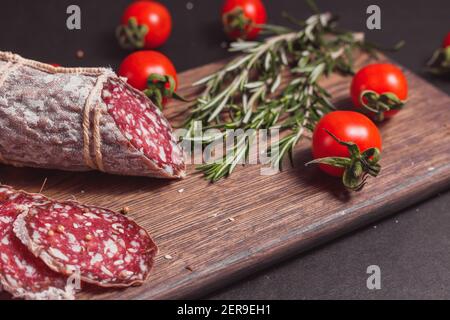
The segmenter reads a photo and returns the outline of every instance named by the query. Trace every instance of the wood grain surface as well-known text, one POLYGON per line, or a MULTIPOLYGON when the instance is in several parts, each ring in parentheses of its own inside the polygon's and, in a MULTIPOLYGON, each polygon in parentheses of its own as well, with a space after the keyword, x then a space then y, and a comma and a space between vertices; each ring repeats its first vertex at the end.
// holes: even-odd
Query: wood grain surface
MULTIPOLYGON (((310 141, 306 139, 300 143, 295 152, 295 167, 289 167, 277 175, 260 176, 260 167, 255 165, 240 168, 229 178, 212 185, 207 182, 191 168, 186 179, 179 181, 168 181, 145 178, 113 176, 95 172, 77 173, 0 166, 0 182, 31 192, 39 191, 45 179, 44 194, 59 199, 77 198, 77 200, 118 210, 124 206, 131 207, 130 216, 150 232, 160 248, 151 279, 145 285, 121 290, 101 290, 89 287, 77 297, 81 299, 150 299, 199 297, 231 281, 324 242, 403 208, 436 193, 450 184, 450 98, 410 72, 406 71, 410 89, 408 105, 395 118, 380 125, 383 138, 382 171, 378 178, 370 180, 362 192, 349 194, 342 189, 340 181, 322 174, 316 166, 306 167, 302 165, 311 159, 310 141)), ((335 75, 322 81, 332 94, 338 107, 347 107, 351 105, 348 95, 351 78, 335 75)), ((216 63, 185 72, 180 75, 180 93, 193 98, 199 92, 189 84, 220 67, 223 63, 216 63)), ((181 120, 187 105, 173 103, 166 111, 168 118, 174 122, 181 120)), ((369 62, 368 56, 359 55, 356 62, 360 66, 369 62)))

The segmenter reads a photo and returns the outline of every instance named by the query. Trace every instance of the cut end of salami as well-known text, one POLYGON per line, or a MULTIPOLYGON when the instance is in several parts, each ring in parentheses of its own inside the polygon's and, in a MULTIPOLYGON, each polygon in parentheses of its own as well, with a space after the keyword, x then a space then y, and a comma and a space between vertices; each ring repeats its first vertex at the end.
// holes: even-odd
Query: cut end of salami
POLYGON ((107 110, 109 114, 114 120, 120 131, 133 147, 154 164, 158 168, 162 171, 162 176, 167 177, 183 177, 185 173, 184 155, 173 133, 170 125, 156 106, 146 97, 142 93, 138 92, 121 80, 116 78, 109 78, 104 85, 102 92, 102 96, 103 100, 107 106, 107 110))
POLYGON ((19 215, 14 224, 14 231, 16 235, 28 248, 34 255, 42 259, 49 268, 67 276, 77 273, 83 281, 105 287, 122 287, 140 284, 146 280, 149 276, 157 250, 156 246, 146 231, 135 223, 124 216, 103 208, 82 205, 76 202, 70 201, 66 202, 53 202, 43 205, 28 207, 19 215))
POLYGON ((72 287, 67 284, 67 277, 59 274, 48 268, 40 259, 35 257, 20 241, 14 234, 13 229, 13 223, 18 215, 20 210, 17 208, 25 203, 33 203, 38 204, 48 201, 45 197, 38 195, 31 195, 23 193, 18 193, 7 187, 0 187, 0 283, 4 290, 9 292, 16 298, 20 298, 34 300, 63 300, 74 299, 74 291, 72 287))

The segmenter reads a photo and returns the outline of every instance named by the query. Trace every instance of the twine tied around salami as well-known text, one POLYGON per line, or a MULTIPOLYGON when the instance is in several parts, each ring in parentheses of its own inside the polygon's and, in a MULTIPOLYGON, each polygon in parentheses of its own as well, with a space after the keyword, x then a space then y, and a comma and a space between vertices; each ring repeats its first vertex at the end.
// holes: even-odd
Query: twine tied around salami
POLYGON ((3 130, 0 140, 0 162, 11 165, 77 171, 98 170, 114 174, 144 176, 164 178, 179 178, 185 175, 184 154, 169 123, 159 109, 141 92, 131 87, 111 70, 106 68, 71 68, 57 67, 25 58, 9 52, 0 52, 0 125, 3 130))

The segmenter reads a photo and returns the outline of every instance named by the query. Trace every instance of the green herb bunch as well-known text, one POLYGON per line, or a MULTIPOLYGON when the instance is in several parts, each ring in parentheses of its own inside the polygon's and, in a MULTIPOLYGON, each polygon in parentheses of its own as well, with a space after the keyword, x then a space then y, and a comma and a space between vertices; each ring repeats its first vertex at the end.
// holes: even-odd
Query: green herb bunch
MULTIPOLYGON (((331 13, 316 13, 304 21, 292 20, 300 30, 295 31, 284 27, 269 25, 263 25, 264 32, 272 35, 263 41, 239 41, 232 43, 229 51, 240 54, 220 70, 198 81, 193 85, 205 87, 203 94, 197 99, 185 124, 187 131, 184 139, 195 139, 194 134, 197 122, 201 122, 203 132, 214 127, 224 133, 217 138, 222 139, 226 137, 228 129, 268 129, 277 128, 284 134, 277 146, 277 152, 272 161, 273 165, 281 168, 282 160, 286 155, 291 155, 294 148, 307 131, 312 131, 320 117, 334 109, 330 99, 330 94, 317 82, 321 77, 336 72, 347 74, 353 74, 353 49, 362 49, 373 53, 373 47, 365 42, 362 34, 338 30, 336 24, 337 20, 331 13)), ((214 162, 201 165, 196 168, 205 174, 206 178, 213 182, 231 174, 239 162, 248 155, 251 137, 239 140, 214 162)), ((212 141, 208 136, 202 141, 205 146, 212 141)))

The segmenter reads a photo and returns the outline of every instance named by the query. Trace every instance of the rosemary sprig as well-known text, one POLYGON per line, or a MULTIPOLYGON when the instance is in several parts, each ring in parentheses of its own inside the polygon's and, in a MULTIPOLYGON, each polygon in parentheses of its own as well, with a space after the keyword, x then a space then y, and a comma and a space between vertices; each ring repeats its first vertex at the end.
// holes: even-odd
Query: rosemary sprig
MULTIPOLYGON (((222 130, 223 134, 218 138, 222 139, 227 137, 227 129, 265 129, 278 128, 287 134, 276 144, 271 145, 268 155, 273 155, 272 165, 281 167, 282 159, 287 155, 291 155, 295 146, 302 138, 306 131, 312 131, 318 120, 326 113, 334 108, 329 99, 331 95, 317 82, 320 78, 333 72, 353 73, 352 51, 356 48, 371 50, 364 42, 362 35, 344 31, 338 31, 335 25, 336 19, 329 13, 318 13, 303 21, 296 22, 303 27, 298 31, 282 33, 285 28, 273 26, 266 27, 265 32, 272 32, 276 35, 263 41, 240 41, 231 43, 230 51, 241 54, 217 72, 202 79, 193 85, 205 85, 205 90, 197 101, 185 125, 187 133, 183 139, 199 139, 194 137, 195 126, 201 121, 203 131, 212 128, 222 130), (289 82, 284 87, 285 73, 290 73, 289 82)), ((252 137, 246 136, 238 141, 213 163, 208 163, 198 167, 210 181, 216 181, 232 173, 238 163, 242 162, 243 157, 248 156, 252 137)), ((204 144, 211 142, 210 138, 205 138, 204 144)))

